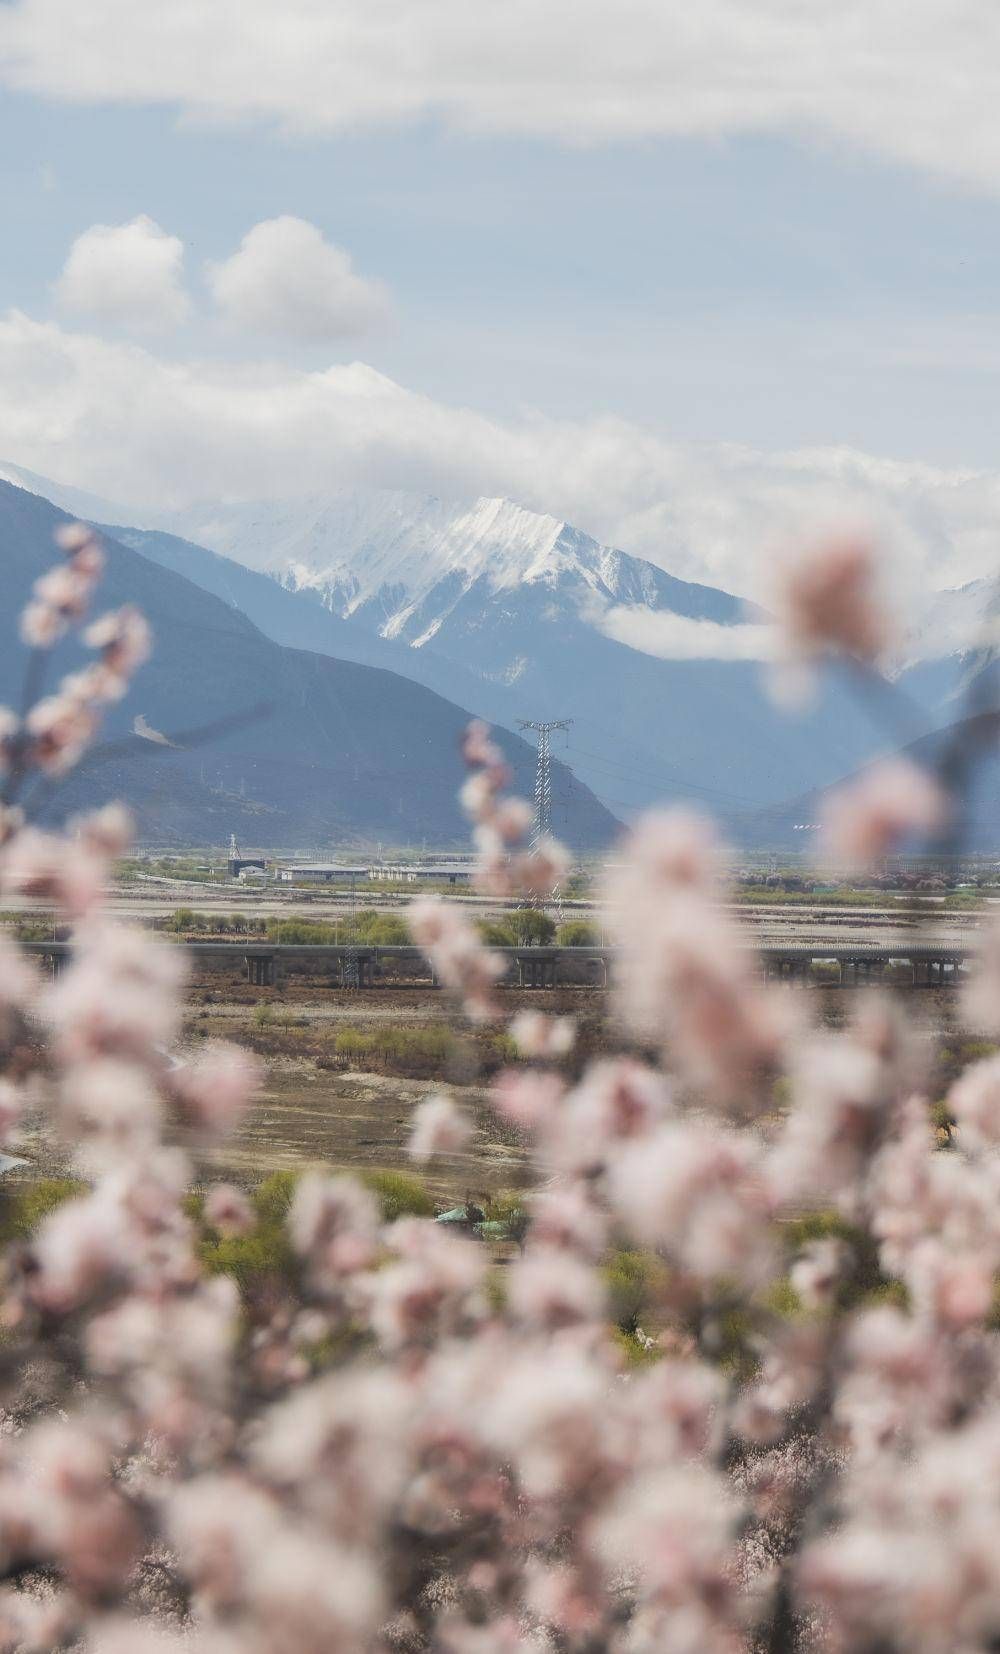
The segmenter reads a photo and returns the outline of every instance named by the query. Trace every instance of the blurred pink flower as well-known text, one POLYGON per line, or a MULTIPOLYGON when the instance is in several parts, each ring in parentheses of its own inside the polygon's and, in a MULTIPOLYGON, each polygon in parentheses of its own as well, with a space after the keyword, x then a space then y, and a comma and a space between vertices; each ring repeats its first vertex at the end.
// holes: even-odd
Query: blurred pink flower
POLYGON ((791 653, 811 656, 833 649, 872 663, 890 644, 893 630, 880 590, 880 557, 872 541, 859 537, 841 537, 807 548, 783 567, 775 605, 791 653))
POLYGON ((473 1129, 467 1117, 451 1098, 443 1095, 434 1095, 421 1102, 414 1112, 407 1152, 411 1159, 423 1164, 439 1155, 455 1154, 466 1148, 473 1135, 473 1129))
POLYGON ((225 1237, 241 1236, 250 1233, 256 1225, 256 1217, 251 1203, 244 1192, 231 1184, 219 1184, 213 1186, 206 1195, 203 1211, 205 1221, 225 1237))
POLYGON ((212 1138, 225 1137, 236 1129, 261 1087, 264 1070, 258 1059, 241 1047, 219 1041, 208 1043, 195 1057, 171 1073, 172 1088, 179 1102, 186 1122, 196 1130, 212 1138))
POLYGON ((904 758, 882 761, 862 773, 857 779, 834 791, 824 807, 822 852, 843 866, 862 870, 899 847, 905 840, 915 837, 923 839, 944 829, 950 814, 948 797, 928 773, 904 758))
POLYGON ((510 1036, 515 1042, 521 1055, 529 1058, 556 1059, 566 1056, 572 1049, 576 1032, 576 1023, 574 1018, 567 1016, 551 1016, 539 1011, 523 1010, 515 1015, 509 1026, 510 1036))

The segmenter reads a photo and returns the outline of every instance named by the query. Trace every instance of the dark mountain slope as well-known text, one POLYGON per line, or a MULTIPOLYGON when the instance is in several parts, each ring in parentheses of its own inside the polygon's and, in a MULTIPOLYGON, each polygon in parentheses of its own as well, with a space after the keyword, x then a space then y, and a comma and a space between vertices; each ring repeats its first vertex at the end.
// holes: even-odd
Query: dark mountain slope
MULTIPOLYGON (((935 730, 900 749, 900 755, 934 771, 958 738, 971 756, 964 826, 954 845, 955 851, 985 854, 1000 852, 1000 685, 994 668, 993 681, 983 680, 981 705, 983 709, 948 726, 935 730)), ((743 843, 771 849, 781 846, 807 851, 815 841, 815 832, 810 830, 821 820, 830 793, 856 779, 870 766, 866 766, 826 788, 809 791, 774 808, 741 817, 731 828, 743 843)))

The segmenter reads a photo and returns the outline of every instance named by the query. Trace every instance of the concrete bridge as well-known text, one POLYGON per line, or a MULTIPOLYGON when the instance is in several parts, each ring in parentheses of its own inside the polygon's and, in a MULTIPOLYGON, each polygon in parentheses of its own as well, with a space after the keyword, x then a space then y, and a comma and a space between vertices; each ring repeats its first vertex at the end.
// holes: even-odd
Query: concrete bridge
MULTIPOLYGON (((765 979, 848 987, 889 980, 896 986, 941 987, 957 985, 963 967, 974 950, 952 942, 927 939, 883 944, 852 943, 834 946, 827 943, 753 946, 765 979)), ((276 987, 290 974, 327 974, 342 987, 400 986, 420 981, 439 986, 422 950, 406 945, 374 946, 276 944, 263 942, 194 942, 173 944, 185 947, 200 965, 245 969, 247 981, 253 986, 276 987)), ((562 986, 607 986, 617 950, 599 947, 547 948, 496 948, 508 967, 501 986, 541 989, 562 986)), ((57 973, 73 950, 67 940, 24 943, 25 950, 39 957, 57 973)))

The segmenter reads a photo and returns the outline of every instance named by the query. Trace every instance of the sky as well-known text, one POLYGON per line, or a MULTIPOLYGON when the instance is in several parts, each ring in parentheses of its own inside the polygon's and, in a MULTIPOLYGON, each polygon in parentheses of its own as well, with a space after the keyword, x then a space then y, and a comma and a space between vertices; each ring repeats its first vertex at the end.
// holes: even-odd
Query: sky
POLYGON ((761 560, 778 539, 842 521, 871 523, 923 579, 940 585, 992 572, 1000 501, 996 406, 1000 379, 1000 11, 989 0, 712 0, 506 0, 174 0, 166 7, 120 0, 0 0, 0 458, 126 503, 136 516, 212 498, 297 497, 347 482, 465 495, 506 494, 684 574, 756 594, 761 560))

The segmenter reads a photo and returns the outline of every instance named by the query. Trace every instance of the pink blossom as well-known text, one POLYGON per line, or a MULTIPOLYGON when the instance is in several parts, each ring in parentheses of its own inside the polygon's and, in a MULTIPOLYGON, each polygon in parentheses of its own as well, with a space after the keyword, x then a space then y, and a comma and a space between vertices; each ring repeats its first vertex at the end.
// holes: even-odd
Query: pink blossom
POLYGON ((99 926, 79 931, 73 961, 42 995, 41 1007, 54 1033, 59 1060, 68 1063, 101 1054, 149 1061, 173 1040, 181 1014, 176 993, 186 964, 181 951, 137 931, 99 926))
POLYGON ((466 1013, 476 1019, 486 1018, 496 1014, 493 988, 506 969, 503 960, 484 946, 474 927, 463 914, 438 899, 428 898, 412 904, 408 916, 411 933, 418 946, 422 948, 444 985, 461 992, 466 1013))
POLYGON ((379 1211, 374 1196, 355 1180, 344 1176, 328 1177, 313 1171, 305 1175, 296 1188, 289 1215, 289 1230, 295 1251, 308 1259, 319 1280, 328 1285, 349 1277, 370 1264, 374 1256, 379 1228, 379 1211))
POLYGON ((553 1184, 529 1198, 532 1242, 542 1246, 563 1248, 577 1252, 592 1262, 597 1262, 607 1246, 608 1224, 606 1215, 581 1183, 573 1181, 562 1184, 553 1184))
POLYGON ((498 1075, 491 1088, 491 1103, 494 1110, 509 1123, 526 1132, 535 1132, 547 1128, 552 1122, 565 1092, 565 1085, 556 1075, 544 1072, 507 1069, 498 1075))
POLYGON ((127 850, 133 839, 135 828, 133 817, 123 805, 113 801, 99 809, 71 819, 67 826, 67 834, 78 836, 90 853, 111 859, 120 856, 127 850))
POLYGON ((97 1166, 113 1157, 133 1157, 149 1153, 159 1141, 161 1117, 160 1099, 144 1068, 111 1057, 75 1065, 63 1080, 60 1093, 60 1124, 63 1132, 86 1156, 84 1163, 89 1164, 95 1155, 97 1166))
POLYGON ((61 774, 73 767, 91 742, 97 727, 97 718, 88 706, 69 695, 57 694, 37 702, 26 717, 26 729, 30 740, 29 751, 30 761, 48 774, 61 774))
POLYGON ((84 615, 92 581, 82 575, 72 563, 54 566, 34 582, 33 591, 37 600, 53 609, 66 621, 77 620, 84 615))
POLYGON ((947 1103, 955 1117, 962 1145, 972 1150, 991 1148, 1000 1144, 1000 1056, 994 1056, 969 1065, 952 1086, 948 1094, 947 1103))
POLYGON ((527 800, 514 796, 510 796, 497 802, 491 818, 491 823, 501 842, 507 845, 516 844, 527 834, 531 827, 533 819, 533 808, 527 800))
POLYGON ((682 1121, 661 1125, 655 1133, 625 1144, 612 1159, 607 1177, 611 1205, 640 1240, 664 1248, 682 1268, 703 1282, 727 1275, 751 1282, 763 1279, 772 1266, 773 1242, 769 1229, 770 1206, 760 1149, 748 1137, 703 1122, 682 1121))
POLYGON ((631 1058, 619 1058, 594 1061, 578 1085, 568 1093, 564 1106, 544 1121, 541 1153, 549 1164, 563 1173, 588 1173, 602 1166, 609 1153, 624 1140, 644 1138, 674 1109, 670 1088, 659 1073, 631 1058))
POLYGON ((42 601, 32 600, 23 609, 20 616, 19 628, 21 639, 30 649, 48 649, 62 636, 65 625, 56 609, 42 601))
POLYGON ((9 1009, 22 1009, 28 1006, 38 989, 39 983, 37 974, 26 956, 8 936, 0 932, 0 1006, 9 1009))
POLYGON ((538 839, 530 850, 519 853, 512 860, 512 875, 515 890, 519 893, 540 898, 548 898, 568 877, 572 868, 572 855, 566 847, 549 834, 538 839))
POLYGON ((109 612, 92 622, 84 633, 84 640, 90 647, 100 651, 103 665, 114 677, 128 681, 134 673, 148 658, 151 648, 151 636, 149 626, 141 612, 132 605, 125 605, 119 610, 109 612))
POLYGON ((342 1372, 325 1378, 272 1407, 253 1445, 253 1462, 276 1488, 292 1492, 345 1541, 378 1534, 376 1524, 389 1514, 402 1492, 411 1467, 408 1462, 417 1407, 413 1393, 398 1373, 385 1368, 360 1372, 342 1372))
POLYGON ((770 1181, 776 1197, 786 1201, 850 1191, 854 1177, 878 1145, 893 1095, 891 1074, 875 1052, 860 1043, 843 1038, 815 1036, 796 1050, 792 1076, 795 1104, 786 1117, 770 1164, 770 1181))
POLYGON ((23 1089, 5 1079, 0 1079, 0 1142, 8 1149, 17 1139, 17 1131, 24 1114, 26 1101, 23 1089))
POLYGON ((130 1238, 125 1216, 119 1205, 100 1192, 66 1202, 47 1217, 40 1226, 32 1247, 37 1273, 32 1282, 32 1296, 48 1309, 62 1314, 81 1305, 109 1283, 122 1280, 130 1254, 130 1238))
POLYGON ((501 750, 490 737, 490 726, 481 720, 472 720, 463 733, 462 746, 462 753, 464 760, 471 768, 500 769, 504 768, 504 758, 501 750))
POLYGON ((236 1129, 261 1086, 264 1071, 258 1059, 242 1048, 223 1042, 210 1042, 192 1059, 172 1074, 172 1086, 186 1122, 197 1131, 212 1137, 225 1137, 236 1129))
POLYGON ((466 1115, 459 1109, 451 1098, 441 1095, 435 1095, 424 1100, 415 1110, 407 1151, 411 1159, 423 1164, 436 1156, 459 1153, 467 1147, 473 1135, 473 1129, 466 1115))
POLYGON ((808 548, 784 567, 776 604, 780 622, 792 652, 811 656, 831 648, 873 662, 887 647, 891 638, 891 627, 880 589, 880 560, 873 543, 860 537, 842 537, 808 548))
POLYGON ((522 1010, 511 1021, 509 1031, 521 1055, 534 1058, 557 1059, 567 1055, 572 1049, 576 1032, 575 1018, 564 1016, 549 1016, 542 1012, 522 1010))
POLYGON ((105 870, 104 863, 84 848, 32 827, 25 827, 10 838, 0 849, 0 886, 5 892, 51 901, 60 910, 73 918, 82 917, 94 907, 100 898, 105 870))
POLYGON ((90 548, 95 539, 94 530, 88 525, 79 521, 60 524, 55 531, 53 537, 57 546, 69 556, 74 557, 90 548))
POLYGON ((838 1285, 844 1274, 847 1258, 846 1249, 842 1241, 827 1239, 810 1243, 792 1266, 790 1273, 791 1284, 804 1305, 813 1310, 828 1307, 832 1302, 838 1285))
POLYGON ((608 884, 609 923, 619 950, 616 974, 616 1002, 628 1025, 642 1038, 660 1043, 680 1062, 694 1082, 751 1108, 756 1088, 779 1067, 785 1049, 802 1018, 790 995, 759 984, 750 952, 714 897, 711 883, 703 884, 697 874, 689 830, 680 837, 685 853, 673 847, 670 816, 641 821, 623 848, 623 862, 608 884), (657 845, 664 851, 658 878, 657 845))
POLYGON ((842 865, 860 869, 870 866, 912 836, 925 837, 941 830, 949 819, 949 800, 931 776, 907 759, 892 759, 873 766, 854 781, 833 792, 826 806, 823 843, 826 854, 842 865))
POLYGON ((507 1273, 507 1293, 512 1314, 528 1327, 541 1331, 553 1332, 580 1324, 598 1324, 606 1305, 606 1295, 602 1284, 592 1267, 566 1248, 534 1243, 509 1267, 507 1273))
POLYGON ((967 977, 962 983, 961 1006, 962 1019, 969 1027, 989 1033, 1000 1033, 1000 924, 994 921, 986 925, 977 940, 977 956, 967 977))
POLYGON ((719 1475, 693 1464, 645 1477, 600 1523, 600 1545, 614 1564, 637 1570, 640 1595, 677 1613, 682 1637, 686 1614, 693 1614, 697 1640, 690 1644, 686 1636, 679 1646, 686 1649, 723 1647, 724 1642, 714 1640, 724 1625, 734 1630, 738 1617, 736 1585, 729 1568, 729 1548, 741 1510, 719 1475))
POLYGON ((606 1472, 608 1452, 615 1453, 617 1444, 611 1431, 611 1374, 576 1342, 546 1339, 538 1346, 524 1340, 507 1347, 507 1359, 493 1386, 482 1395, 476 1422, 480 1436, 497 1452, 515 1463, 521 1488, 528 1499, 548 1500, 588 1489, 606 1472))
POLYGON ((400 1260, 379 1270, 369 1282, 371 1326, 383 1348, 391 1351, 415 1344, 424 1344, 478 1320, 486 1310, 480 1293, 487 1263, 482 1249, 475 1241, 446 1233, 430 1220, 404 1219, 391 1226, 386 1237, 400 1260))
POLYGON ((725 1384, 717 1371, 696 1360, 664 1360, 634 1377, 628 1399, 629 1411, 640 1429, 642 1462, 650 1466, 658 1462, 668 1465, 676 1460, 702 1458, 716 1451, 721 1444, 724 1428, 725 1384))
POLYGON ((252 1206, 244 1192, 230 1184, 218 1184, 211 1188, 206 1197, 204 1207, 204 1217, 207 1224, 226 1237, 246 1235, 251 1232, 255 1226, 256 1221, 252 1206))
POLYGON ((722 855, 714 823, 708 817, 688 808, 675 807, 645 812, 628 837, 622 858, 610 871, 607 894, 609 905, 614 906, 621 902, 629 907, 653 890, 668 890, 689 887, 710 891, 715 888, 720 874, 722 855))

